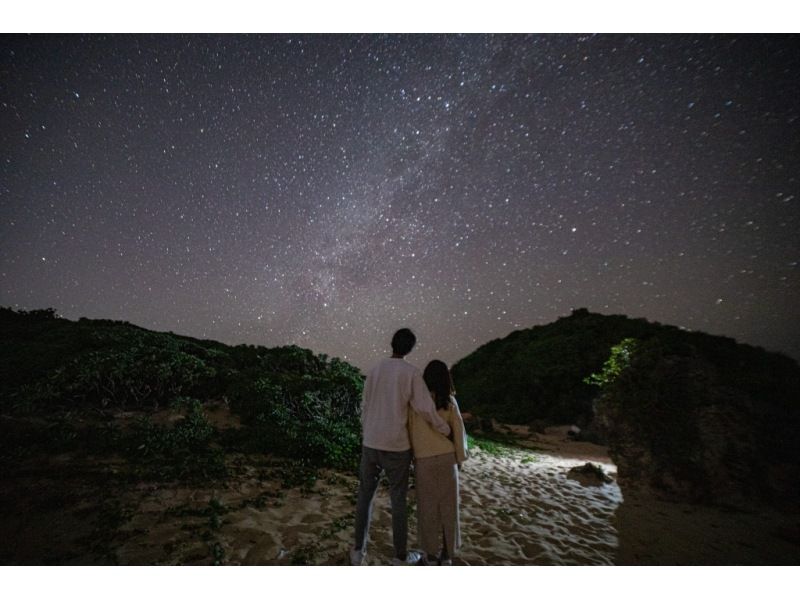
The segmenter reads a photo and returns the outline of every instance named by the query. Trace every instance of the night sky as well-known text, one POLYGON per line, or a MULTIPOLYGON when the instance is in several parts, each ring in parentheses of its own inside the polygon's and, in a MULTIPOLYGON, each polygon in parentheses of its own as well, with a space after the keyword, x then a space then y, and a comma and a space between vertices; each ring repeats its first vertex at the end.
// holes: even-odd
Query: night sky
POLYGON ((299 345, 345 359, 364 369, 385 353, 393 330, 406 325, 416 331, 420 343, 409 360, 421 366, 435 356, 451 364, 489 340, 569 314, 574 307, 632 316, 728 336, 800 357, 800 181, 800 44, 797 37, 664 35, 422 36, 3 36, 0 46, 0 304, 18 309, 56 308, 61 316, 122 319, 141 326, 234 344, 299 345))

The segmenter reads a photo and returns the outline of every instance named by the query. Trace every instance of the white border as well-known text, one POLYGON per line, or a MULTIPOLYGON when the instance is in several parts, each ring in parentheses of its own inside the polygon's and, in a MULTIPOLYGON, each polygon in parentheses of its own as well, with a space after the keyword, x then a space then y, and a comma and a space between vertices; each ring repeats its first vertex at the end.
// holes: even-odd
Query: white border
POLYGON ((571 0, 554 2, 546 0, 495 0, 480 2, 473 0, 280 0, 238 0, 212 1, 143 0, 125 3, 108 0, 33 0, 29 2, 4 2, 0 31, 7 33, 36 32, 201 32, 224 33, 247 32, 389 32, 657 32, 797 32, 800 27, 798 3, 785 0, 761 0, 757 2, 710 0, 571 0))
POLYGON ((625 598, 629 597, 668 598, 691 595, 709 595, 731 597, 782 595, 797 582, 798 567, 456 567, 450 568, 350 567, 3 567, 4 590, 14 597, 43 596, 65 598, 141 598, 146 595, 182 598, 243 598, 268 596, 272 598, 377 596, 383 598, 471 597, 494 598, 503 593, 509 596, 591 596, 595 598, 625 598))

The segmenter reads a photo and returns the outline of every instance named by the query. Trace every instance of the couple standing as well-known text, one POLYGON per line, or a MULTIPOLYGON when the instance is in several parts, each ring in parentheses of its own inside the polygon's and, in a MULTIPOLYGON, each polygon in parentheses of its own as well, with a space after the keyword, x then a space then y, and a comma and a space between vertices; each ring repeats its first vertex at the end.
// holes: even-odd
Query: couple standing
POLYGON ((365 562, 372 505, 381 472, 385 471, 390 487, 394 556, 392 564, 452 564, 451 559, 460 546, 458 470, 467 456, 463 421, 453 394, 453 386, 448 368, 443 362, 436 360, 429 363, 422 375, 416 367, 403 360, 417 342, 414 334, 407 328, 395 332, 391 342, 393 354, 379 362, 370 372, 365 381, 362 409, 363 442, 355 526, 355 543, 350 552, 351 565, 361 565, 365 562), (407 551, 407 522, 406 499, 412 455, 415 461, 415 471, 418 513, 418 538, 422 551, 407 551))

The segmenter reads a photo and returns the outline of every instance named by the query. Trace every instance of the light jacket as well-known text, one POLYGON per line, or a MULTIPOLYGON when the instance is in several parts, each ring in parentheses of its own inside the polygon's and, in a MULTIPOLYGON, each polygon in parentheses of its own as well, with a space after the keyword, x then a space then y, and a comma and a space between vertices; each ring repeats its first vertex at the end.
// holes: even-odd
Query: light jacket
POLYGON ((438 432, 416 412, 409 410, 408 427, 412 447, 415 458, 422 458, 455 452, 457 464, 461 464, 469 457, 465 430, 462 417, 455 398, 451 396, 448 408, 437 410, 438 415, 451 427, 453 434, 453 440, 438 432))
POLYGON ((414 412, 444 434, 450 434, 450 428, 438 415, 428 389, 419 370, 402 358, 387 358, 381 360, 369 373, 365 382, 362 402, 361 419, 363 430, 363 446, 384 451, 407 451, 411 448, 407 424, 409 412, 414 412))

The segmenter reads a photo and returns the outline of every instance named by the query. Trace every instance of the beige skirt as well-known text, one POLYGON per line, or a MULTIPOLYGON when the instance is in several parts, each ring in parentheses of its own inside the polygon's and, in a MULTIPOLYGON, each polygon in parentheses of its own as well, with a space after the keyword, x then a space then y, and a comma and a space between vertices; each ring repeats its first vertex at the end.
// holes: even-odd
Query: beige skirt
POLYGON ((459 511, 459 475, 454 452, 430 457, 415 459, 415 468, 417 503, 418 539, 421 549, 432 558, 437 555, 443 546, 451 559, 461 546, 459 511))

